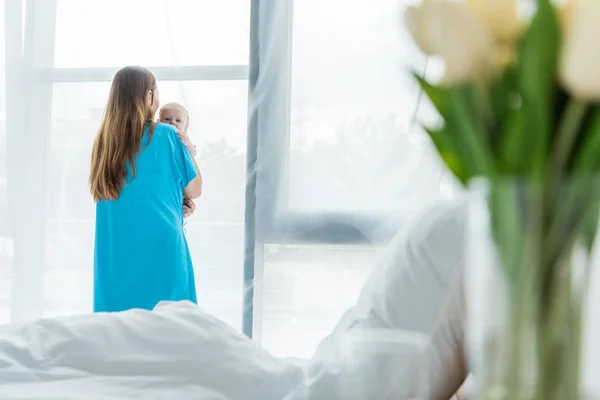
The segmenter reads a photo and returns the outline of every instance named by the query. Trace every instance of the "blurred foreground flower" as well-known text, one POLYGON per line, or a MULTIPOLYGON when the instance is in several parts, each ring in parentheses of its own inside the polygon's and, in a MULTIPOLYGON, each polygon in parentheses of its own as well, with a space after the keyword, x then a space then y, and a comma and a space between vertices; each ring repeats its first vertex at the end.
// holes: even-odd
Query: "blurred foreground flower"
POLYGON ((589 278, 595 265, 593 253, 600 238, 597 234, 600 210, 600 47, 595 43, 600 34, 600 0, 536 0, 528 3, 527 20, 520 21, 516 0, 423 0, 420 5, 408 8, 405 15, 407 25, 416 43, 426 55, 442 57, 446 64, 445 77, 441 84, 429 82, 425 77, 415 73, 416 80, 441 117, 436 125, 423 127, 446 165, 458 180, 471 188, 474 214, 482 221, 471 241, 484 258, 473 258, 467 267, 480 276, 494 288, 499 288, 497 297, 492 290, 473 291, 469 304, 502 304, 489 327, 481 317, 471 330, 481 338, 481 356, 475 364, 480 366, 479 398, 557 400, 586 400, 581 383, 583 355, 587 354, 582 343, 589 278), (496 275, 482 274, 482 266, 496 275))

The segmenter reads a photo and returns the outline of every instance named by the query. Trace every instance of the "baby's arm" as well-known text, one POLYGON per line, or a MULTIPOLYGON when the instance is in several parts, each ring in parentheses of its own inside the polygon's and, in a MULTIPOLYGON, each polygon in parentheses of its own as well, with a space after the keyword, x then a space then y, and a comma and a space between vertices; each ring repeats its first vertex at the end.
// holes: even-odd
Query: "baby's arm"
POLYGON ((197 155, 197 149, 191 140, 187 132, 178 132, 178 136, 192 157, 197 176, 198 177, 195 178, 199 180, 199 184, 200 190, 199 188, 200 195, 202 192, 202 186, 203 182, 201 172, 198 164, 195 158, 197 155))
POLYGON ((199 178, 200 186, 200 192, 202 192, 202 188, 203 182, 201 172, 196 160, 195 161, 195 157, 193 160, 197 175, 198 180, 199 178))
POLYGON ((197 155, 197 149, 196 147, 191 140, 190 136, 185 132, 181 133, 177 133, 180 139, 187 149, 192 157, 194 159, 197 155))

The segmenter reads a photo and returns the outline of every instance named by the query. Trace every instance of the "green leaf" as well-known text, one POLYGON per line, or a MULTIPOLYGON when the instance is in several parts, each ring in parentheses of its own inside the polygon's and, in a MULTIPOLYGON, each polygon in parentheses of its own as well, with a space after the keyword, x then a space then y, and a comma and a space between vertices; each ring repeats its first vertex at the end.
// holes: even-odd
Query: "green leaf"
POLYGON ((502 73, 498 78, 494 80, 491 86, 491 98, 493 106, 494 117, 497 122, 501 123, 506 120, 509 114, 517 108, 517 104, 520 100, 518 94, 518 90, 517 73, 516 68, 512 67, 502 73))
POLYGON ((449 169, 463 185, 466 185, 467 183, 472 177, 469 173, 459 157, 451 134, 445 130, 445 126, 436 130, 430 129, 426 129, 439 154, 446 165, 449 169))
POLYGON ((451 112, 451 107, 446 88, 438 87, 432 85, 419 75, 414 74, 414 76, 423 91, 427 96, 444 120, 445 120, 450 116, 451 112))
POLYGON ((499 156, 501 165, 500 168, 502 173, 519 176, 524 175, 527 171, 527 164, 530 159, 531 153, 531 149, 524 144, 527 137, 527 117, 524 107, 510 112, 507 116, 502 127, 501 135, 502 139, 499 156))
POLYGON ((491 176, 494 170, 494 160, 487 139, 486 127, 480 125, 480 119, 477 113, 477 107, 474 103, 476 98, 473 93, 474 88, 469 86, 457 87, 437 87, 430 84, 421 77, 415 76, 421 87, 445 121, 445 133, 451 136, 454 147, 455 157, 463 161, 467 174, 471 176, 491 176))
POLYGON ((491 85, 491 96, 493 104, 495 122, 496 122, 492 139, 492 147, 498 163, 498 172, 502 174, 522 175, 526 167, 524 165, 531 150, 521 144, 526 137, 526 114, 522 106, 522 99, 518 91, 518 77, 516 67, 511 67, 504 71, 491 85))
POLYGON ((474 107, 470 107, 466 99, 471 97, 469 94, 455 90, 449 90, 449 94, 452 112, 451 116, 447 120, 448 127, 455 133, 456 140, 460 140, 461 144, 468 157, 470 155, 471 173, 475 176, 492 176, 494 169, 494 158, 489 146, 488 135, 484 127, 476 123, 477 117, 472 114, 474 107))
POLYGON ((523 267, 523 254, 525 242, 524 236, 525 230, 523 214, 523 205, 521 202, 520 186, 518 181, 498 179, 490 182, 491 184, 488 202, 490 210, 491 224, 493 229, 494 239, 499 251, 499 255, 510 283, 515 284, 520 276, 520 271, 523 267))
POLYGON ((553 92, 556 86, 556 77, 558 54, 560 42, 560 31, 554 8, 550 0, 537 0, 537 11, 525 35, 520 49, 518 71, 520 92, 527 111, 527 135, 522 136, 522 147, 530 149, 531 153, 528 159, 528 166, 533 175, 540 176, 544 173, 548 152, 548 148, 553 129, 552 118, 553 92))
POLYGON ((583 123, 587 112, 589 108, 586 102, 579 100, 575 98, 571 98, 563 112, 562 118, 556 128, 556 132, 551 152, 549 169, 550 179, 559 179, 567 168, 569 161, 572 157, 572 152, 578 141, 578 136, 581 132, 583 123))

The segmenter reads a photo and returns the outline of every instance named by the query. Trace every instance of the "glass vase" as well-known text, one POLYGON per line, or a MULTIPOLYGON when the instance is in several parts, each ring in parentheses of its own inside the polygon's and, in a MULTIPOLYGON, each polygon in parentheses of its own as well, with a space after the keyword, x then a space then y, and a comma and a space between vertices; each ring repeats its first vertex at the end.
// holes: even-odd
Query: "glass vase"
POLYGON ((600 321, 593 314, 594 300, 597 296, 596 246, 599 200, 596 180, 581 179, 557 183, 532 182, 514 179, 476 180, 470 185, 466 239, 466 293, 468 316, 468 338, 471 364, 477 387, 477 399, 544 400, 565 400, 594 399, 593 393, 599 393, 594 385, 600 375, 595 359, 600 353, 590 353, 594 337, 598 337, 600 321))

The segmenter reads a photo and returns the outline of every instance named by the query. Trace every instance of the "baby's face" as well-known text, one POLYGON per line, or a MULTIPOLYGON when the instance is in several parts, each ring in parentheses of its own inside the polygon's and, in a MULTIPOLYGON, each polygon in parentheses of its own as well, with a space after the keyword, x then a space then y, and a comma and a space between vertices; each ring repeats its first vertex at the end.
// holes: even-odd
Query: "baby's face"
POLYGON ((187 131, 188 115, 186 111, 180 108, 168 107, 167 108, 163 107, 160 111, 159 118, 160 122, 172 125, 176 127, 181 134, 187 131))

